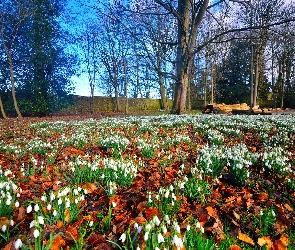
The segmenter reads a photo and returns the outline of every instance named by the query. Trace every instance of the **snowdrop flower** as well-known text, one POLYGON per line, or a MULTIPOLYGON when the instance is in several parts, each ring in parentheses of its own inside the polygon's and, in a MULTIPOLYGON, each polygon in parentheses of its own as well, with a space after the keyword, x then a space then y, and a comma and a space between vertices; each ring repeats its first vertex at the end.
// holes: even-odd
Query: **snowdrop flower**
POLYGON ((156 215, 153 220, 157 226, 159 226, 161 222, 160 221, 158 217, 156 215))
POLYGON ((272 209, 272 214, 274 218, 276 215, 274 211, 272 209))
POLYGON ((71 206, 71 205, 70 201, 66 201, 65 207, 68 208, 72 207, 71 206))
POLYGON ((144 237, 144 241, 147 241, 149 236, 149 233, 147 232, 145 232, 144 237))
POLYGON ((152 227, 149 223, 147 225, 146 223, 145 229, 146 227, 146 231, 150 231, 152 228, 152 227))
POLYGON ((9 199, 6 200, 6 204, 8 207, 11 203, 11 200, 9 199))
POLYGON ((169 189, 171 192, 174 190, 174 187, 171 185, 170 184, 169 189))
POLYGON ((165 214, 164 219, 169 226, 170 224, 170 220, 168 215, 166 215, 165 214))
POLYGON ((164 238, 161 233, 159 233, 157 239, 158 237, 158 244, 159 244, 163 242, 164 243, 165 242, 164 238))
POLYGON ((15 207, 18 208, 20 204, 19 203, 17 200, 15 203, 15 207))
POLYGON ((163 225, 162 228, 163 234, 166 234, 167 233, 167 229, 166 226, 163 225))
POLYGON ((31 213, 32 211, 32 206, 30 205, 28 206, 26 211, 28 212, 26 213, 31 213))
POLYGON ((47 196, 41 196, 41 201, 45 202, 47 198, 45 197, 47 196))
POLYGON ((174 244, 177 248, 178 249, 182 248, 183 247, 183 243, 180 237, 179 239, 177 235, 174 235, 173 237, 172 244, 174 244))
POLYGON ((15 249, 17 249, 21 248, 22 244, 22 243, 21 239, 18 239, 16 240, 14 245, 15 249))
POLYGON ((4 224, 5 225, 2 225, 1 229, 4 234, 5 232, 7 228, 8 227, 4 224))
POLYGON ((54 193, 51 193, 50 196, 50 201, 52 201, 56 198, 55 197, 54 193))
POLYGON ((126 234, 124 232, 119 239, 120 241, 121 239, 122 243, 124 243, 126 239, 126 234))
POLYGON ((14 222, 13 220, 10 220, 10 224, 13 228, 14 222))
POLYGON ((29 227, 31 228, 35 226, 35 220, 33 220, 32 222, 31 220, 29 227))
POLYGON ((186 228, 188 232, 189 231, 190 231, 191 228, 189 224, 188 224, 186 228))
POLYGON ((62 203, 62 201, 60 197, 58 200, 58 205, 61 205, 62 203))
POLYGON ((44 218, 42 216, 38 216, 38 220, 39 224, 45 225, 44 224, 44 218))
POLYGON ((185 183, 184 182, 180 182, 179 187, 180 189, 184 189, 185 185, 185 183))
POLYGON ((164 197, 167 198, 169 197, 169 191, 168 189, 165 193, 164 197))
POLYGON ((38 204, 35 204, 34 209, 35 212, 38 212, 40 208, 38 204))
POLYGON ((134 223, 134 229, 138 229, 139 226, 138 223, 134 223))
POLYGON ((196 228, 199 228, 199 230, 201 226, 199 222, 196 223, 196 228))
POLYGON ((160 250, 157 246, 155 249, 156 250, 160 250))
POLYGON ((33 233, 34 237, 37 238, 39 237, 40 233, 38 229, 35 229, 33 233))
POLYGON ((139 246, 137 246, 136 250, 141 250, 139 246))
POLYGON ((53 212, 53 216, 56 216, 57 215, 57 211, 55 209, 53 212))
POLYGON ((47 206, 47 210, 50 211, 52 207, 51 204, 48 204, 47 206))
POLYGON ((92 221, 90 221, 89 224, 90 227, 92 227, 94 222, 92 221))
POLYGON ((117 205, 116 203, 112 201, 112 205, 114 209, 117 205))

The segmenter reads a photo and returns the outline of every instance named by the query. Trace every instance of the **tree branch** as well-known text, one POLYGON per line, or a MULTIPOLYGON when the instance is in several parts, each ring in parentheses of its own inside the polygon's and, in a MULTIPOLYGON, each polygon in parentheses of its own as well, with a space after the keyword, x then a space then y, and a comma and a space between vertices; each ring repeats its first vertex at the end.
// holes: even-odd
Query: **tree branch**
POLYGON ((200 51, 210 43, 211 43, 215 42, 213 41, 225 35, 230 33, 247 31, 252 30, 265 29, 271 27, 276 26, 295 21, 295 18, 291 18, 291 19, 284 20, 274 23, 262 26, 256 26, 246 27, 234 29, 228 30, 220 33, 216 35, 201 45, 194 48, 196 49, 191 53, 193 54, 197 53, 200 51))

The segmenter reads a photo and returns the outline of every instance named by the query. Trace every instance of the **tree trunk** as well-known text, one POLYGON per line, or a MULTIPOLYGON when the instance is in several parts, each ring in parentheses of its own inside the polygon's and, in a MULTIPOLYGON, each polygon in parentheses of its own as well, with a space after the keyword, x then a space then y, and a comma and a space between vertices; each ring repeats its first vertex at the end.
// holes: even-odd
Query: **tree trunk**
POLYGON ((253 85, 254 85, 253 81, 254 77, 253 73, 254 69, 254 46, 252 43, 251 48, 251 53, 250 70, 250 108, 253 108, 254 106, 254 89, 253 85))
POLYGON ((1 95, 0 97, 0 105, 1 113, 4 119, 8 119, 7 118, 3 105, 1 95))
POLYGON ((19 110, 16 98, 15 91, 15 90, 14 73, 12 64, 12 60, 9 55, 9 57, 8 58, 10 70, 11 88, 12 86, 12 94, 14 105, 18 118, 22 119, 22 116, 19 110))
POLYGON ((125 57, 123 62, 124 72, 124 79, 125 83, 124 86, 125 84, 124 89, 124 94, 126 99, 125 108, 125 114, 127 115, 129 113, 128 92, 128 85, 127 70, 126 60, 125 57))
POLYGON ((190 111, 191 109, 191 79, 189 79, 188 84, 187 99, 187 110, 190 111))
POLYGON ((178 41, 176 61, 176 76, 177 80, 175 86, 175 91, 173 105, 171 112, 178 114, 182 114, 186 112, 186 108, 187 94, 189 79, 189 75, 191 71, 191 67, 193 58, 193 52, 196 40, 198 30, 207 8, 210 0, 205 0, 201 2, 198 11, 193 13, 191 0, 178 0, 178 41))
POLYGON ((214 69, 213 62, 210 63, 212 63, 211 72, 211 101, 210 101, 213 105, 214 101, 214 69))
POLYGON ((14 73, 13 67, 12 56, 10 52, 9 53, 7 46, 6 48, 6 43, 4 37, 4 35, 3 26, 1 32, 1 37, 4 50, 7 57, 8 62, 10 70, 10 78, 11 82, 12 94, 14 105, 18 118, 22 119, 22 116, 19 110, 16 98, 15 91, 14 73))
POLYGON ((162 75, 159 75, 159 81, 160 89, 161 103, 160 101, 161 105, 161 109, 164 110, 168 110, 168 104, 167 100, 166 91, 163 81, 163 79, 162 75))
POLYGON ((255 72, 255 76, 253 90, 253 106, 254 108, 257 104, 258 87, 259 77, 259 71, 260 61, 260 57, 258 53, 257 52, 256 59, 255 72))

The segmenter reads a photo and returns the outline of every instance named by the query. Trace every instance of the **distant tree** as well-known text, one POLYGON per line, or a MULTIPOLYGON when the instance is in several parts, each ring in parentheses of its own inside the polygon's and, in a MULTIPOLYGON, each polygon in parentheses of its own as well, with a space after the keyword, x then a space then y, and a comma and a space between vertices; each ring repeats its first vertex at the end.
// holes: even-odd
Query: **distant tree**
POLYGON ((225 103, 230 104, 241 103, 245 102, 247 104, 250 93, 249 79, 250 73, 249 65, 250 67, 250 55, 251 51, 250 48, 250 44, 246 41, 232 41, 229 54, 222 63, 220 70, 220 77, 217 81, 216 92, 216 99, 218 103, 225 103))
POLYGON ((26 67, 28 68, 27 79, 23 82, 22 93, 25 98, 23 105, 24 109, 28 114, 41 115, 46 115, 60 104, 59 99, 63 97, 72 90, 69 78, 74 72, 73 66, 75 65, 72 57, 65 53, 65 46, 63 38, 63 34, 58 20, 63 10, 63 4, 61 1, 37 0, 34 3, 34 13, 28 20, 22 34, 25 38, 23 44, 26 50, 25 55, 27 59, 26 67))

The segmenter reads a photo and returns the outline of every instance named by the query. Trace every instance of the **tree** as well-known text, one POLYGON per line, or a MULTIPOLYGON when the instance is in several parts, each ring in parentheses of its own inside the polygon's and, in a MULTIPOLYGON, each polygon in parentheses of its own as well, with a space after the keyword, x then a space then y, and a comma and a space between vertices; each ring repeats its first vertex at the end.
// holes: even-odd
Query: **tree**
MULTIPOLYGON (((18 36, 19 30, 25 19, 29 17, 33 12, 30 1, 24 1, 26 2, 16 0, 14 1, 4 1, 1 5, 0 11, 1 33, 1 37, 2 47, 4 51, 9 68, 10 75, 11 89, 14 106, 17 114, 18 118, 22 118, 22 116, 18 106, 15 90, 15 77, 14 66, 13 59, 14 61, 15 51, 14 46, 17 41, 16 40, 18 36)), ((6 117, 3 106, 2 99, 0 99, 1 112, 4 118, 6 117)))
POLYGON ((23 103, 24 110, 29 114, 40 115, 45 115, 57 108, 58 105, 62 104, 61 97, 64 101, 65 95, 72 90, 69 78, 74 72, 74 67, 75 63, 74 58, 65 53, 64 34, 57 20, 60 17, 63 10, 63 4, 61 1, 37 0, 34 3, 34 14, 29 18, 23 31, 24 40, 23 44, 29 53, 24 52, 27 59, 26 65, 28 69, 27 77, 23 83, 22 89, 22 93, 26 98, 23 103))

